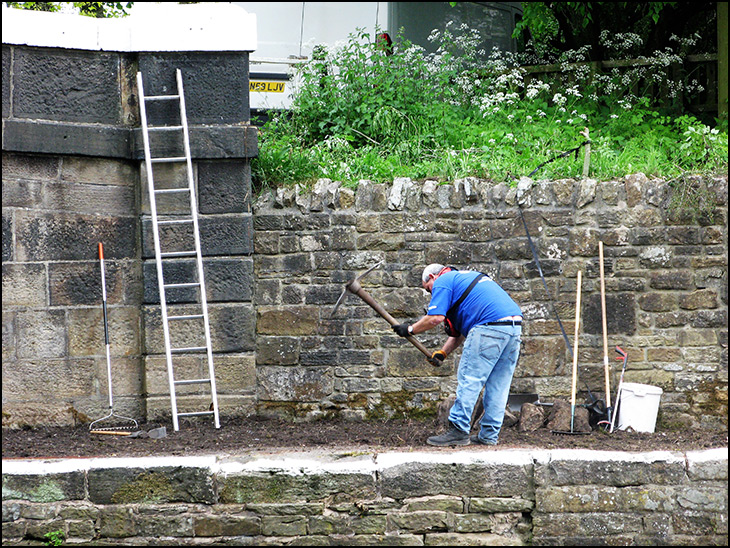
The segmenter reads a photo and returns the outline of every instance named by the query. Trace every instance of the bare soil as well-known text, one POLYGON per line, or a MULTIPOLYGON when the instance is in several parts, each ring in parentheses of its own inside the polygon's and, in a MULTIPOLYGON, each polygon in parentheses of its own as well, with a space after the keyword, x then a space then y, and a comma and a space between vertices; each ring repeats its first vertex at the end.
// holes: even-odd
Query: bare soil
POLYGON ((174 431, 170 423, 153 423, 140 425, 140 437, 91 434, 87 425, 11 430, 4 428, 2 434, 2 458, 140 457, 145 456, 238 455, 253 451, 304 451, 313 449, 337 451, 371 451, 378 452, 400 450, 439 451, 489 451, 509 449, 586 449, 610 451, 643 452, 663 450, 682 452, 686 451, 728 447, 727 429, 719 432, 685 429, 680 431, 647 433, 614 430, 611 434, 599 429, 583 435, 556 434, 546 428, 530 432, 520 432, 517 427, 502 428, 498 446, 471 445, 452 448, 439 448, 426 445, 426 438, 445 429, 437 420, 396 419, 358 422, 325 420, 310 422, 294 422, 278 419, 248 418, 221 418, 221 429, 216 429, 210 419, 181 420, 179 431, 174 431), (146 432, 161 426, 166 427, 166 436, 159 439, 147 437, 146 432))

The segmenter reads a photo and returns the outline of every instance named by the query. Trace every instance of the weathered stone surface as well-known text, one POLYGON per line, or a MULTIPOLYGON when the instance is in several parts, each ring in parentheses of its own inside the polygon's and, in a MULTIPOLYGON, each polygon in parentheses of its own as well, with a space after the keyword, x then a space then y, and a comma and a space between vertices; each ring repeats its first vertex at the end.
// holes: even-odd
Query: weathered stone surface
POLYGON ((68 500, 80 500, 86 497, 85 482, 85 474, 81 471, 75 471, 66 473, 36 474, 21 475, 11 474, 3 474, 3 501, 15 499, 25 500, 38 503, 44 503, 68 500))
POLYGON ((20 118, 113 124, 121 122, 121 105, 118 100, 119 72, 118 56, 113 53, 76 51, 48 48, 40 52, 16 47, 13 95, 13 115, 20 118), (87 85, 93 81, 94 86, 87 85))
POLYGON ((317 309, 313 307, 287 307, 283 308, 275 307, 259 307, 257 322, 257 332, 261 335, 308 335, 316 333, 318 318, 319 317, 317 309))
POLYGON ((625 458, 607 462, 601 459, 589 460, 577 460, 567 455, 563 459, 554 454, 549 463, 543 460, 536 462, 535 477, 536 486, 547 485, 556 486, 598 484, 606 486, 626 487, 646 484, 663 485, 672 485, 680 483, 684 473, 684 459, 665 452, 657 452, 649 455, 626 455, 625 458))
POLYGON ((334 497, 338 500, 353 500, 375 497, 375 485, 372 475, 353 473, 328 473, 327 472, 303 475, 249 473, 240 475, 229 475, 219 479, 219 496, 222 503, 260 502, 274 503, 289 502, 314 502, 334 497))
POLYGON ((297 367, 258 366, 257 370, 258 375, 257 394, 261 400, 269 400, 295 402, 318 401, 331 393, 333 389, 333 379, 331 367, 319 367, 315 366, 297 367))
POLYGON ((161 504, 173 502, 184 502, 212 504, 216 499, 212 474, 208 468, 164 466, 152 466, 145 468, 113 468, 109 469, 93 468, 88 472, 89 500, 96 504, 109 504, 126 505, 138 503, 153 504, 161 504))
POLYGON ((451 492, 458 492, 466 496, 519 496, 529 493, 532 489, 530 464, 511 464, 503 462, 499 464, 483 463, 466 464, 455 470, 450 465, 430 464, 403 464, 385 468, 381 472, 379 479, 380 489, 384 496, 399 498, 406 496, 421 496, 434 495, 451 492))

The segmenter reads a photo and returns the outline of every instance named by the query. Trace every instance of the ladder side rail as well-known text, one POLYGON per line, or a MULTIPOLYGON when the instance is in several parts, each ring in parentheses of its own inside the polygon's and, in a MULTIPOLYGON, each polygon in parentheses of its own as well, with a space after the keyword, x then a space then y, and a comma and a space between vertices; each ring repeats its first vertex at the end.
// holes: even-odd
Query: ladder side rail
POLYGON ((205 282, 198 222, 197 199, 194 184, 189 137, 189 131, 186 112, 186 107, 181 70, 177 68, 176 72, 182 128, 188 176, 189 192, 191 207, 191 214, 193 222, 193 231, 195 239, 195 245, 198 273, 199 288, 205 333, 206 347, 214 418, 216 428, 220 428, 219 414, 212 348, 205 282))
POLYGON ((172 362, 172 354, 167 312, 167 308, 162 265, 160 239, 158 231, 158 225, 151 154, 149 139, 146 109, 143 85, 142 74, 138 71, 137 80, 144 147, 146 169, 152 221, 156 263, 160 300, 160 304, 163 327, 164 342, 170 392, 173 424, 175 432, 179 430, 174 374, 172 362))

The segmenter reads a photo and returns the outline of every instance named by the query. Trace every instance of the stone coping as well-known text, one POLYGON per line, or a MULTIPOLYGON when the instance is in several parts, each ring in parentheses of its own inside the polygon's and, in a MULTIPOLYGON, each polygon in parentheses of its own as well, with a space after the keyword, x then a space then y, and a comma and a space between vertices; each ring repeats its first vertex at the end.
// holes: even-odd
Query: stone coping
POLYGON ((491 465, 530 466, 534 463, 546 464, 557 461, 571 461, 649 464, 660 462, 670 464, 686 463, 688 472, 709 462, 728 461, 728 448, 717 448, 697 451, 657 451, 645 453, 588 450, 584 449, 532 450, 509 450, 482 452, 446 450, 442 452, 420 451, 411 452, 391 451, 384 452, 359 450, 270 452, 256 451, 239 455, 218 456, 214 455, 190 456, 88 458, 38 459, 2 459, 2 475, 31 475, 58 474, 115 468, 124 469, 157 468, 167 467, 207 469, 213 474, 232 474, 252 472, 271 471, 293 475, 325 473, 373 473, 410 463, 430 465, 451 464, 468 465, 472 464, 491 465))
POLYGON ((2 32, 3 44, 10 44, 87 50, 133 52, 188 51, 253 51, 257 49, 257 23, 255 14, 250 14, 240 6, 223 2, 191 4, 137 2, 128 17, 101 19, 66 13, 37 12, 2 6, 2 32))

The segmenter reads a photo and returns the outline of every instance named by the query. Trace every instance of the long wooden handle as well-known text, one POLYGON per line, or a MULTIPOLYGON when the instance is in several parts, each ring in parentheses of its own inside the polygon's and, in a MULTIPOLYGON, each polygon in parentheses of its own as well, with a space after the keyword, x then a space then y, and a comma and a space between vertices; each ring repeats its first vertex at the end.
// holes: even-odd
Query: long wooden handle
MULTIPOLYGON (((361 287, 354 293, 358 296, 372 308, 382 317, 392 325, 392 326, 401 323, 396 320, 363 289, 361 287)), ((404 337, 426 356, 430 359, 432 354, 421 342, 411 335, 404 337)))
POLYGON ((610 389, 610 383, 609 374, 610 370, 608 352, 607 329, 607 318, 605 292, 603 242, 599 241, 599 256, 600 278, 601 303, 602 317, 603 340, 604 356, 605 395, 607 408, 611 408, 610 389))
POLYGON ((575 321, 575 329, 573 351, 572 385, 571 388, 571 406, 574 407, 575 405, 577 386, 577 372, 578 356, 579 334, 581 299, 582 271, 578 271, 577 278, 575 321))

